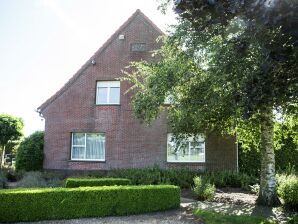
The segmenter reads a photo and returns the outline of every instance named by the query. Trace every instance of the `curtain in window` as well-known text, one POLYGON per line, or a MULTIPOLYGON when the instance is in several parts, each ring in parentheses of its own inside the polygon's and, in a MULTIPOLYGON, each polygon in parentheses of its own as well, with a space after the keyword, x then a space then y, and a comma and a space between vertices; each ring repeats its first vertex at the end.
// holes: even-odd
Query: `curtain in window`
POLYGON ((72 159, 91 160, 103 160, 105 157, 105 138, 104 134, 92 133, 86 133, 88 134, 82 133, 73 133, 72 148, 72 159))
POLYGON ((104 159, 104 153, 105 139, 103 135, 99 134, 87 134, 86 145, 86 159, 104 159))

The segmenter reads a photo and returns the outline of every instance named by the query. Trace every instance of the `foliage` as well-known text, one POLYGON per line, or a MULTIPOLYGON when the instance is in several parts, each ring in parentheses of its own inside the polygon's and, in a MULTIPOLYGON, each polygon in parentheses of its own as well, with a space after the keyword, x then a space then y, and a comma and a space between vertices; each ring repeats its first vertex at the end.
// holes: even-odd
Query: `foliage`
POLYGON ((195 194, 199 200, 210 200, 214 198, 215 194, 215 189, 216 191, 214 184, 211 184, 207 178, 196 176, 198 177, 195 177, 193 181, 194 181, 194 185, 192 189, 195 194))
POLYGON ((209 211, 197 209, 193 211, 195 216, 196 216, 205 223, 216 224, 244 224, 242 223, 249 224, 274 224, 275 222, 270 220, 266 220, 263 218, 253 216, 243 215, 234 215, 226 214, 210 211, 209 211))
POLYGON ((121 178, 67 178, 66 180, 65 187, 68 188, 80 187, 89 186, 105 186, 124 185, 129 185, 131 184, 129 179, 121 178))
POLYGON ((289 219, 287 223, 288 224, 297 224, 298 222, 298 214, 296 214, 291 217, 289 219))
POLYGON ((42 169, 43 161, 43 154, 44 136, 44 132, 42 131, 36 131, 28 137, 23 140, 20 145, 17 152, 16 163, 16 170, 20 170, 31 171, 40 170, 42 169))
POLYGON ((275 143, 274 141, 275 146, 276 162, 276 167, 278 171, 285 171, 291 167, 295 169, 296 168, 298 168, 298 117, 287 117, 281 122, 276 122, 275 127, 275 143))
POLYGON ((63 182, 62 179, 56 176, 52 176, 50 179, 47 175, 47 173, 43 173, 38 171, 32 171, 24 173, 22 179, 17 183, 17 187, 32 188, 36 188, 55 187, 61 187, 63 182))
MULTIPOLYGON (((0 154, 3 154, 5 153, 5 148, 7 145, 9 143, 13 141, 18 141, 23 135, 23 125, 24 127, 23 120, 20 118, 16 117, 6 114, 0 114, 0 154)), ((1 163, 1 167, 2 165, 2 157, 3 159, 4 155, 2 155, 0 159, 1 163)))
POLYGON ((46 181, 45 180, 42 176, 42 173, 40 172, 32 171, 24 174, 23 178, 18 182, 18 187, 34 188, 43 187, 47 187, 46 181))
POLYGON ((248 186, 250 187, 250 191, 255 194, 258 195, 259 194, 260 186, 259 184, 256 184, 248 186))
POLYGON ((277 179, 278 179, 278 188, 277 188, 279 196, 284 200, 286 206, 290 208, 295 209, 298 211, 297 209, 298 207, 298 178, 297 176, 292 174, 293 175, 279 175, 277 179))
MULTIPOLYGON (((294 169, 298 167, 298 119, 294 117, 288 117, 284 117, 282 121, 276 121, 274 128, 274 142, 276 158, 276 168, 279 173, 288 172, 288 169, 294 169)), ((259 134, 255 131, 253 132, 246 129, 237 129, 240 130, 238 141, 240 142, 239 147, 239 171, 256 176, 260 174, 260 168, 261 160, 260 162, 261 153, 260 155, 259 134)))
POLYGON ((249 190, 249 186, 255 184, 259 182, 257 178, 254 176, 247 175, 247 174, 235 171, 222 171, 218 172, 208 172, 202 176, 206 178, 217 187, 219 188, 224 187, 231 187, 240 188, 240 187, 246 190, 249 190))
POLYGON ((16 171, 14 168, 10 167, 2 167, 2 171, 6 177, 8 181, 13 182, 20 180, 23 176, 24 175, 24 171, 16 171))
POLYGON ((0 169, 0 189, 4 188, 6 184, 6 178, 2 171, 0 169))
MULTIPOLYGON (((298 35, 294 28, 293 24, 297 25, 296 19, 298 4, 291 1, 277 1, 281 4, 265 1, 259 1, 255 4, 245 3, 239 0, 229 1, 182 1, 175 1, 175 9, 178 14, 178 24, 174 27, 174 31, 167 37, 163 47, 157 53, 158 62, 147 63, 143 61, 133 63, 129 73, 123 80, 129 80, 133 85, 131 89, 136 90, 133 100, 133 110, 137 117, 149 123, 158 117, 161 111, 166 110, 171 131, 177 139, 181 140, 186 137, 215 130, 219 130, 225 133, 234 133, 242 128, 247 129, 252 128, 260 133, 261 157, 261 174, 259 202, 266 205, 277 205, 278 201, 275 192, 275 164, 273 145, 273 110, 278 111, 284 115, 297 115, 297 95, 298 89, 297 64, 298 50, 297 39, 298 35), (172 105, 164 107, 164 101, 167 96, 172 96, 172 105)), ((163 9, 166 4, 161 5, 163 9)))
POLYGON ((156 184, 171 184, 179 186, 182 188, 190 188, 193 183, 193 178, 198 172, 187 169, 161 169, 156 166, 151 168, 135 169, 118 169, 112 170, 108 172, 107 177, 126 178, 130 180, 133 185, 156 184))
POLYGON ((114 215, 122 215, 137 214, 147 212, 159 211, 180 207, 180 191, 179 187, 167 185, 160 185, 158 186, 118 186, 67 188, 28 189, 24 189, 4 190, 0 191, 0 222, 9 222, 34 221, 52 219, 68 219, 90 217, 98 217, 114 215))

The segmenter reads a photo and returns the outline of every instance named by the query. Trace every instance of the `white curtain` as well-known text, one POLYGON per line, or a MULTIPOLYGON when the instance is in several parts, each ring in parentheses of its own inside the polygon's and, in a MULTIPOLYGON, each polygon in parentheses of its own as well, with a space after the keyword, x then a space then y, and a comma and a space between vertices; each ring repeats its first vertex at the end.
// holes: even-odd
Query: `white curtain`
POLYGON ((103 134, 93 133, 86 133, 88 134, 82 133, 73 133, 72 157, 72 159, 93 160, 91 159, 98 160, 103 160, 105 157, 105 137, 103 134))
POLYGON ((104 150, 105 142, 105 137, 101 134, 87 134, 86 145, 86 159, 104 159, 104 154, 105 148, 104 150))

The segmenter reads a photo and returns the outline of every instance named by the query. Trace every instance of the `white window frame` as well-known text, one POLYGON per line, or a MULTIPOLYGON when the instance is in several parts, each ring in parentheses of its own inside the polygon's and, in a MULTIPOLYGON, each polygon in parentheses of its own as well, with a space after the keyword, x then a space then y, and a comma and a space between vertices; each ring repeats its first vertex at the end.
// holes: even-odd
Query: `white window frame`
POLYGON ((121 92, 120 85, 120 81, 97 81, 96 90, 96 105, 120 105, 121 92), (119 88, 119 101, 116 103, 111 103, 110 100, 110 92, 111 88, 119 88), (107 97, 106 102, 108 103, 99 103, 98 96, 98 89, 101 88, 106 88, 107 90, 107 97))
POLYGON ((174 102, 173 101, 174 96, 171 94, 168 95, 167 94, 164 100, 164 105, 170 105, 174 102))
POLYGON ((101 134, 105 136, 105 133, 92 133, 88 132, 90 133, 78 132, 72 132, 71 135, 72 135, 71 138, 71 160, 74 161, 105 161, 105 152, 106 148, 104 145, 103 158, 104 159, 86 159, 86 151, 87 153, 86 146, 87 148, 86 144, 87 134, 101 134), (73 147, 80 147, 85 148, 85 158, 83 159, 73 158, 73 147), (84 134, 85 136, 85 138, 84 145, 75 145, 73 144, 74 138, 74 134, 84 134))
MULTIPOLYGON (((193 161, 187 160, 171 160, 168 158, 169 150, 169 146, 168 142, 172 135, 172 133, 168 133, 167 136, 167 153, 166 158, 167 162, 172 163, 205 163, 206 161, 206 140, 205 135, 202 134, 198 136, 204 139, 203 145, 204 147, 204 159, 202 160, 197 160, 193 161)), ((191 155, 190 154, 191 143, 193 142, 194 137, 189 137, 188 140, 188 157, 189 159, 191 155)))

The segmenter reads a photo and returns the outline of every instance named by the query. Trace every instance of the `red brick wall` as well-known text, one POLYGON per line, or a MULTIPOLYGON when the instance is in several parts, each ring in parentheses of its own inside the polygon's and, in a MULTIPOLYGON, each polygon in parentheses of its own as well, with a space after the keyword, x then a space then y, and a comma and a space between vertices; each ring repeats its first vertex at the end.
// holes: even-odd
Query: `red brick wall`
POLYGON ((152 166, 156 164, 161 167, 184 166, 188 166, 195 169, 206 169, 236 168, 236 147, 232 138, 225 139, 212 136, 206 141, 206 163, 194 164, 170 164, 166 162, 167 127, 165 114, 161 114, 160 118, 154 122, 149 127, 133 117, 130 102, 130 95, 124 94, 128 87, 128 83, 121 82, 121 90, 120 105, 114 106, 103 106, 95 105, 96 87, 96 81, 101 80, 112 80, 121 76, 121 71, 133 60, 152 60, 151 52, 146 52, 140 53, 130 52, 130 43, 146 43, 148 51, 161 47, 155 41, 160 34, 142 15, 139 15, 120 33, 125 35, 125 40, 114 39, 108 47, 95 59, 97 65, 89 65, 74 83, 64 92, 42 111, 45 118, 45 144, 44 151, 45 155, 44 164, 44 169, 106 170, 114 168, 141 167, 145 167, 152 166), (78 162, 70 160, 71 142, 71 132, 96 132, 105 133, 106 139, 106 162, 78 162))

